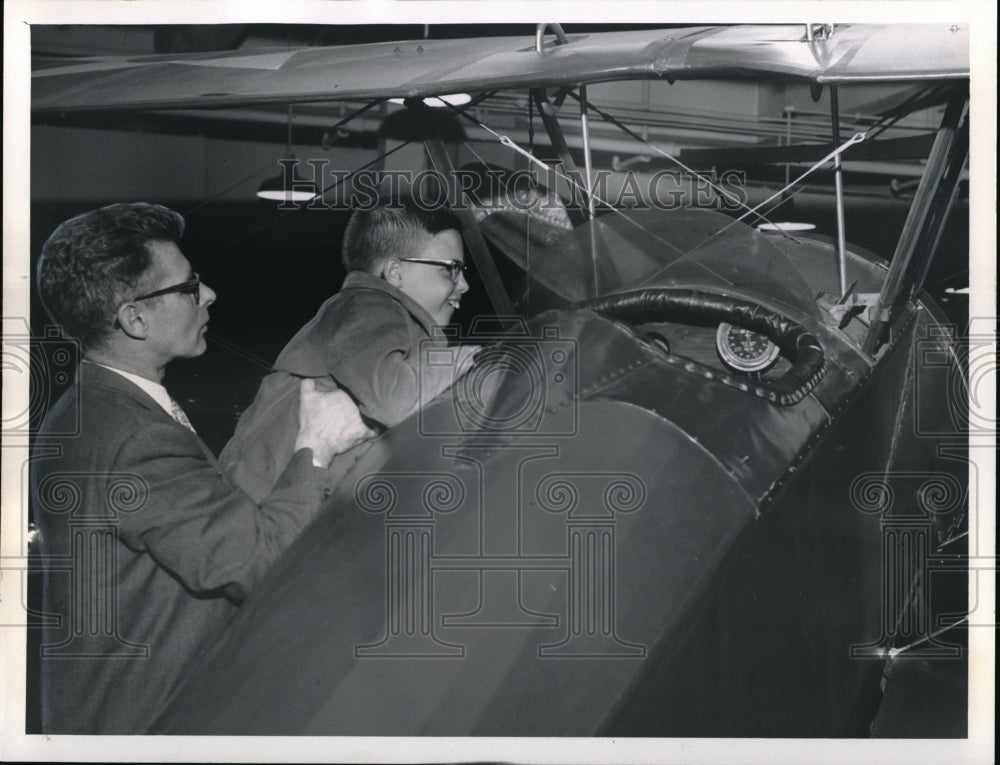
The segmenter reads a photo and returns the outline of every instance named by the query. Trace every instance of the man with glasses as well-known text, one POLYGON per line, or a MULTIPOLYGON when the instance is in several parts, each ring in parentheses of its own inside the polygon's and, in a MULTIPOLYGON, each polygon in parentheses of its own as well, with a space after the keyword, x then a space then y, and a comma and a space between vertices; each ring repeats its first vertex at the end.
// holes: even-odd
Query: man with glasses
MULTIPOLYGON (((443 331, 468 289, 459 220, 445 209, 427 209, 411 197, 382 198, 373 207, 354 211, 344 234, 342 261, 347 273, 340 291, 323 304, 314 318, 289 342, 262 383, 253 405, 243 414, 234 435, 219 458, 234 480, 253 497, 268 493, 291 450, 291 431, 295 418, 294 386, 302 378, 315 378, 322 384, 344 390, 354 399, 367 423, 379 431, 398 424, 451 384, 468 369, 479 346, 467 345, 454 349, 452 364, 421 364, 421 344, 444 348, 449 343, 443 331)), ((337 458, 330 469, 340 475, 362 454, 365 446, 337 458)))
POLYGON ((178 247, 184 218, 161 205, 115 204, 63 222, 45 243, 38 266, 38 289, 47 311, 80 345, 83 359, 74 385, 50 410, 36 439, 32 470, 32 507, 41 535, 44 626, 39 661, 43 732, 68 734, 141 733, 195 654, 206 648, 272 562, 311 519, 333 487, 326 467, 334 455, 370 435, 349 398, 341 392, 322 394, 306 383, 299 392, 303 425, 294 424, 293 453, 274 490, 255 502, 231 482, 161 382, 171 361, 202 355, 214 291, 202 282, 178 247))

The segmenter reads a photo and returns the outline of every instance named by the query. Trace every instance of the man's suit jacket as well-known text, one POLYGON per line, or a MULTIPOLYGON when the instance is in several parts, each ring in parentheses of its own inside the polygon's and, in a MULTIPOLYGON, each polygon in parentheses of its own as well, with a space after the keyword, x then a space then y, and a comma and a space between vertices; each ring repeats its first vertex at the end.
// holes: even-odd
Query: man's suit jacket
POLYGON ((258 506, 230 482, 201 438, 172 418, 142 390, 114 371, 83 363, 75 384, 47 414, 32 461, 33 511, 40 530, 44 571, 43 606, 48 624, 43 630, 41 665, 42 726, 45 733, 141 733, 191 659, 208 645, 269 565, 311 519, 330 489, 325 471, 314 468, 307 452, 297 453, 273 491, 258 506))

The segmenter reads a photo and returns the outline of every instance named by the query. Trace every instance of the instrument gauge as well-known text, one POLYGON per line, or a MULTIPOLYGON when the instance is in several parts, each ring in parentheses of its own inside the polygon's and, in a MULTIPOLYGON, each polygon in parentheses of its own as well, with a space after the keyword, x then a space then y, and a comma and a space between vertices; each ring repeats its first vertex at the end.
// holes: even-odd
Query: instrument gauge
POLYGON ((766 337, 753 331, 724 322, 719 325, 716 335, 716 343, 718 354, 725 365, 736 371, 747 373, 762 372, 771 366, 779 357, 780 349, 766 337))

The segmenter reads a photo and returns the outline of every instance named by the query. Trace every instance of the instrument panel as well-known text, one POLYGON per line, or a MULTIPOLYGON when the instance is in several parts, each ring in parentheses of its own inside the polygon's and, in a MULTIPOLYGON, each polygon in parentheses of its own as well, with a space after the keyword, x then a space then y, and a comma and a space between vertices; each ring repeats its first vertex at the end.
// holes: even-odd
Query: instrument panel
POLYGON ((719 324, 716 334, 716 348, 720 358, 727 367, 736 372, 755 373, 764 372, 773 365, 780 355, 780 349, 766 337, 748 329, 724 322, 719 324))
POLYGON ((727 372, 745 375, 750 379, 767 379, 779 377, 791 367, 791 363, 781 355, 779 348, 767 338, 760 334, 736 325, 725 323, 713 326, 697 326, 663 322, 641 324, 635 328, 651 344, 662 351, 693 360, 708 367, 727 372))

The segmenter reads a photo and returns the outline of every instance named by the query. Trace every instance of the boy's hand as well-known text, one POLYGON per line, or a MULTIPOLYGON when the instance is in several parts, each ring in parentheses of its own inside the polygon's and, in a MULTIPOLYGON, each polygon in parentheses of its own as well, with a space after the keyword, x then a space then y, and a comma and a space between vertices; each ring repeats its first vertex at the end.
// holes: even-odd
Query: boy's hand
POLYGON ((342 390, 325 391, 318 389, 314 379, 306 378, 300 384, 299 429, 294 449, 311 448, 313 453, 313 464, 326 469, 333 457, 350 449, 365 440, 375 437, 376 433, 365 425, 353 400, 342 390))

